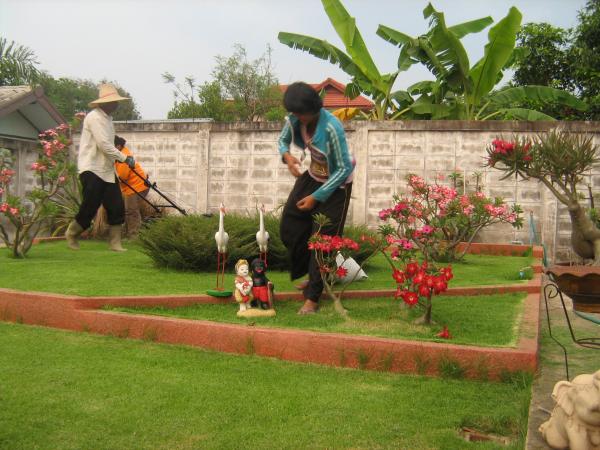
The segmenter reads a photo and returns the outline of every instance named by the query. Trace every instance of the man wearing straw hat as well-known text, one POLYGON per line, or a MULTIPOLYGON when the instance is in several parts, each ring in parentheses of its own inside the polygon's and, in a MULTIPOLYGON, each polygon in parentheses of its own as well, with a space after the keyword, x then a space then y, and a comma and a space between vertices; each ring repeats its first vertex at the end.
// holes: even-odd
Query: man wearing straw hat
POLYGON ((83 190, 83 199, 78 213, 67 229, 65 236, 69 247, 75 250, 80 249, 77 239, 81 233, 89 227, 99 207, 103 205, 107 212, 109 226, 109 249, 115 251, 125 251, 121 244, 121 229, 124 222, 124 204, 116 177, 114 161, 126 162, 131 168, 135 168, 135 162, 132 156, 127 156, 118 150, 114 145, 115 134, 111 114, 118 108, 118 103, 129 99, 120 95, 112 84, 102 84, 99 88, 99 98, 88 104, 93 109, 84 119, 80 142, 78 157, 78 171, 83 190))

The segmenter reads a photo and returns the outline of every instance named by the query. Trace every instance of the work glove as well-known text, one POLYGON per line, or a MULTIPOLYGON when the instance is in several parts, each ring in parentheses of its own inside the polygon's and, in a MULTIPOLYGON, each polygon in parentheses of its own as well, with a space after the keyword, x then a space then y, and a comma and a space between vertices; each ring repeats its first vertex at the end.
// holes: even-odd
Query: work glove
POLYGON ((129 166, 130 169, 134 169, 135 167, 135 161, 133 157, 131 156, 127 156, 124 162, 125 163, 129 166))

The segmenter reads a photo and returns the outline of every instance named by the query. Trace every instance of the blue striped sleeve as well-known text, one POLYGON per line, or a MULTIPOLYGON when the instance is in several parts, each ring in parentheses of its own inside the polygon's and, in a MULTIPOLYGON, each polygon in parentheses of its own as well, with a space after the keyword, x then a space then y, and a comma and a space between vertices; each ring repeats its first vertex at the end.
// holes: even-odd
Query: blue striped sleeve
POLYGON ((278 141, 278 147, 280 155, 282 155, 288 151, 290 147, 292 136, 291 124, 287 119, 285 124, 280 134, 278 141))
POLYGON ((315 199, 321 202, 326 201, 336 189, 340 187, 350 175, 353 171, 353 167, 346 141, 345 134, 342 125, 339 123, 331 123, 327 124, 326 128, 328 139, 328 153, 327 157, 329 170, 329 176, 327 181, 317 190, 312 194, 315 199))

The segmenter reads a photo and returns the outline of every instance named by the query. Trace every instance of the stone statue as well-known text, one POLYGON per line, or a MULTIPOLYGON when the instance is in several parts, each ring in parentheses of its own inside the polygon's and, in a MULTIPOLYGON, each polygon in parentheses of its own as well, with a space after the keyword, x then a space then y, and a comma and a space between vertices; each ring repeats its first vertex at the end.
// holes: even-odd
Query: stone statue
POLYGON ((560 381, 553 387, 552 398, 556 401, 556 405, 549 420, 543 423, 539 429, 549 446, 555 449, 588 450, 600 450, 600 369, 593 374, 585 374, 575 377, 572 382, 560 381))

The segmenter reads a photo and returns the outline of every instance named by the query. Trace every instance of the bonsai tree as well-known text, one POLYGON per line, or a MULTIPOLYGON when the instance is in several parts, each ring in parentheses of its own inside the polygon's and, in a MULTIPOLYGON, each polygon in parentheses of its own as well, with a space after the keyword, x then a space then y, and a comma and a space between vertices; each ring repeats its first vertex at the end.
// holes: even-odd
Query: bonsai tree
POLYGON ((555 130, 534 138, 516 137, 510 141, 495 139, 487 149, 488 158, 487 165, 505 172, 503 179, 513 176, 525 179, 536 179, 547 187, 561 203, 567 207, 572 223, 571 241, 574 252, 584 259, 593 259, 593 265, 600 266, 600 230, 597 226, 593 217, 593 198, 591 194, 591 184, 584 185, 585 177, 591 177, 591 167, 600 160, 597 156, 597 146, 593 145, 592 137, 555 130), (590 198, 592 210, 581 204, 586 189, 590 198))

